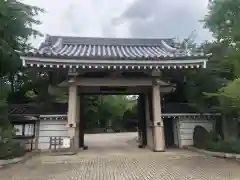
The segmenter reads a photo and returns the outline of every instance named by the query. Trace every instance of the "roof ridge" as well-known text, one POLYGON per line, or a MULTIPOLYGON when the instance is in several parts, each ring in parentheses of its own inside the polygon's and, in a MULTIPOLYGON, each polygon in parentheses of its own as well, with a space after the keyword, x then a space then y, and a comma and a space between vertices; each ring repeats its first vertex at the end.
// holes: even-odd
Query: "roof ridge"
POLYGON ((164 40, 166 39, 171 40, 169 39, 173 40, 177 38, 174 37, 170 38, 166 38, 162 37, 161 39, 161 37, 157 38, 151 37, 147 38, 145 37, 141 38, 129 37, 103 37, 87 36, 71 36, 55 35, 46 35, 50 38, 74 38, 89 39, 89 38, 94 39, 127 39, 136 40, 134 39, 141 40, 164 40))
POLYGON ((92 37, 64 36, 53 36, 49 35, 45 38, 45 43, 44 41, 43 46, 49 45, 53 46, 59 39, 62 39, 62 44, 72 44, 76 45, 77 44, 96 45, 124 45, 141 46, 145 46, 156 45, 157 46, 162 44, 161 41, 165 41, 165 43, 172 47, 176 46, 175 45, 175 38, 123 38, 115 37, 117 38, 107 37, 92 37))
MULTIPOLYGON (((101 43, 97 44, 99 43, 94 44, 90 43, 92 44, 88 43, 90 44, 82 43, 62 43, 62 45, 81 45, 96 46, 118 46, 133 47, 157 47, 161 46, 163 47, 165 46, 161 43, 157 44, 99 44, 101 43)), ((168 47, 175 49, 177 49, 173 47, 168 45, 168 47)), ((53 45, 50 46, 53 47, 53 45)), ((166 48, 167 50, 167 47, 166 48)))

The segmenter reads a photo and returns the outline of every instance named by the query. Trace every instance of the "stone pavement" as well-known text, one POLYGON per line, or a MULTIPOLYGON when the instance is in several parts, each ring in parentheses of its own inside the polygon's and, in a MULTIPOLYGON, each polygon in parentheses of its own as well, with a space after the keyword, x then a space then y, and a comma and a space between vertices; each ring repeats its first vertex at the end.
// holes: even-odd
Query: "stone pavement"
POLYGON ((102 147, 98 148, 96 147, 84 152, 80 152, 76 155, 72 156, 54 156, 42 155, 34 158, 22 164, 18 164, 11 167, 0 170, 0 180, 240 180, 240 166, 237 162, 210 157, 185 150, 172 149, 162 153, 155 153, 145 149, 139 149, 130 145, 121 148, 118 145, 117 148, 112 147, 108 149, 102 147))

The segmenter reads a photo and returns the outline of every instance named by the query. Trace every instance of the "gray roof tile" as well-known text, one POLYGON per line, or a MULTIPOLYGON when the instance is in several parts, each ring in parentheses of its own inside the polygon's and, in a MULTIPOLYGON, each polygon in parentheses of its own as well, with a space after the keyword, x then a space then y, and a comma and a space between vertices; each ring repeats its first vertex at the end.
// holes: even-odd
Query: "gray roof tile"
POLYGON ((167 59, 175 59, 182 58, 187 56, 202 57, 203 55, 199 55, 186 54, 186 52, 178 49, 174 47, 174 43, 173 39, 141 39, 119 38, 102 38, 78 37, 56 36, 48 36, 45 40, 41 45, 37 52, 29 55, 40 56, 52 56, 60 58, 71 58, 82 59, 80 58, 89 59, 160 59, 158 58, 167 59))

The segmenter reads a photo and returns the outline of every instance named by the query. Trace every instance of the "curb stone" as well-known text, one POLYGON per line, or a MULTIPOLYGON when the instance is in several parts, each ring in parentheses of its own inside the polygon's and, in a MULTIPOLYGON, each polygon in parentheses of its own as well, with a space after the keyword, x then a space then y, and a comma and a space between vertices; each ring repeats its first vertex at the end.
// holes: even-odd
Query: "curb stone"
POLYGON ((78 154, 75 152, 49 152, 48 154, 51 156, 72 156, 78 154))
POLYGON ((190 147, 186 147, 186 149, 196 152, 200 153, 214 157, 217 157, 231 159, 236 159, 236 160, 240 161, 240 154, 227 153, 219 152, 215 152, 206 150, 200 149, 194 147, 188 146, 190 147))

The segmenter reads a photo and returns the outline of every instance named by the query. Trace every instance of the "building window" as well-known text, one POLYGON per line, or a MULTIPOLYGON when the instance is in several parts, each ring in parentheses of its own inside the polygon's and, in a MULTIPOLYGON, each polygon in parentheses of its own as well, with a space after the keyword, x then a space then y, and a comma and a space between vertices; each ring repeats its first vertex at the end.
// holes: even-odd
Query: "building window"
POLYGON ((28 136, 33 136, 34 134, 34 125, 32 124, 25 124, 25 132, 24 130, 25 134, 23 135, 28 136))
POLYGON ((14 125, 15 133, 16 136, 22 136, 23 134, 23 125, 14 125))
POLYGON ((34 124, 15 124, 14 127, 15 131, 15 135, 18 137, 27 137, 34 136, 34 124))

